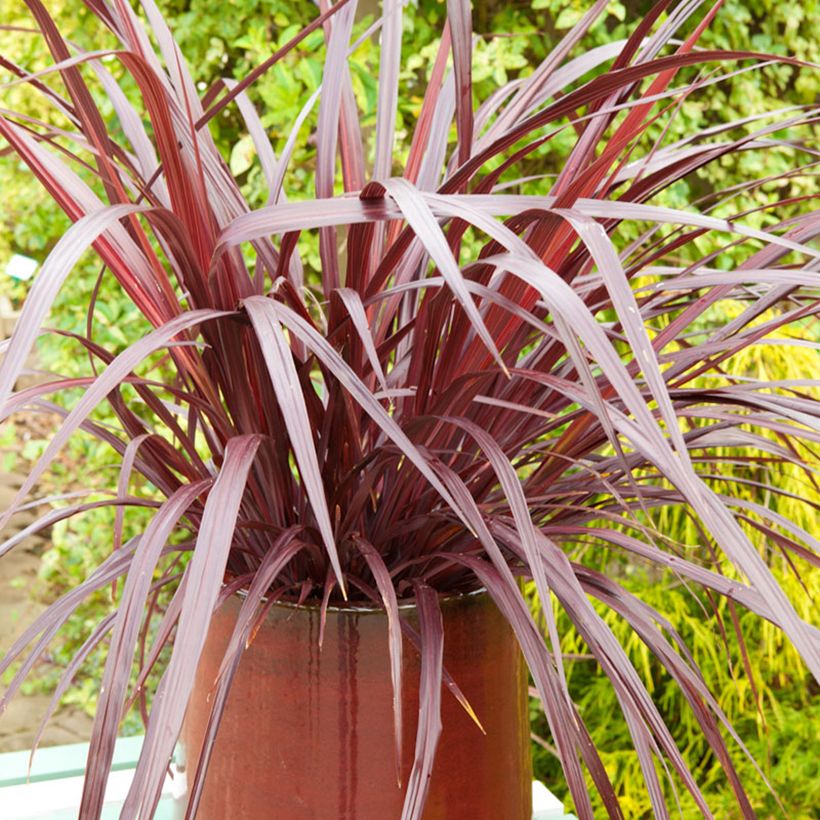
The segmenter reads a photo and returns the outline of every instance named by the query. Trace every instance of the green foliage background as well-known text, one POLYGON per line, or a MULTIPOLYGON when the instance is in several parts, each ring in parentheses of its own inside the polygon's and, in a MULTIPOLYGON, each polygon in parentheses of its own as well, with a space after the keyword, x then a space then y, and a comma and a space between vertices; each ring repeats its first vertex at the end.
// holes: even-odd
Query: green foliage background
MULTIPOLYGON (((689 645, 718 699, 783 802, 787 818, 809 818, 820 803, 820 777, 814 735, 820 719, 816 690, 798 657, 775 630, 739 608, 733 612, 724 601, 715 610, 703 595, 682 587, 675 577, 651 572, 610 551, 578 545, 588 562, 607 572, 667 616, 689 645), (755 659, 752 682, 743 666, 743 644, 755 659)), ((158 0, 202 89, 221 76, 240 78, 316 15, 312 3, 287 0, 158 0)), ((585 0, 476 1, 475 93, 480 101, 506 80, 527 74, 589 6, 585 0)), ((668 127, 667 141, 760 111, 817 102, 820 83, 817 72, 774 66, 740 75, 685 100, 672 121, 654 124, 647 135, 649 146, 668 127)), ((585 646, 557 608, 564 641, 571 689, 612 774, 628 818, 651 815, 638 763, 611 687, 597 666, 585 658, 585 646)), ((703 47, 765 51, 820 62, 817 0, 728 0, 700 42, 703 47)), ((2 274, 10 254, 21 253, 42 262, 68 223, 35 180, 12 156, 0 154, 0 294, 19 306, 27 287, 2 274)), ((733 801, 725 779, 677 689, 626 624, 605 613, 664 713, 719 817, 734 817, 733 801)), ((256 84, 251 94, 278 156, 302 107, 321 82, 324 43, 318 31, 256 84)), ((56 526, 42 566, 40 594, 51 599, 84 577, 111 548, 112 513, 102 510, 56 526)), ((419 110, 445 12, 444 2, 421 0, 406 16, 395 172, 400 172, 413 121, 419 110)), ((778 174, 799 163, 791 151, 778 149, 730 157, 676 184, 659 198, 660 204, 684 208, 698 198, 754 178, 778 174)), ((80 465, 82 486, 103 489, 116 481, 117 468, 110 450, 88 439, 75 439, 43 491, 65 491, 74 487, 80 465)), ((213 135, 253 205, 262 205, 267 194, 251 141, 233 107, 213 123, 213 135)), ((145 330, 128 300, 104 275, 94 320, 96 339, 113 351, 120 350, 145 330)), ((794 347, 768 347, 730 362, 736 375, 766 371, 772 380, 817 375, 816 354, 794 347)), ((90 254, 69 281, 52 312, 52 323, 65 330, 84 331, 87 298, 100 271, 90 254)), ((365 38, 350 63, 364 133, 371 136, 375 126, 378 54, 374 41, 365 38)), ((723 216, 814 191, 817 180, 808 173, 743 192, 718 207, 714 215, 723 216)), ((651 3, 644 0, 614 1, 583 42, 588 48, 627 36, 651 3)), ((44 669, 36 687, 48 687, 104 609, 113 606, 110 597, 100 596, 82 608, 65 642, 54 650, 54 668, 44 669)), ((84 48, 100 48, 108 40, 90 22, 79 0, 50 0, 49 9, 58 16, 64 33, 84 48)), ((292 199, 311 195, 314 154, 310 139, 315 110, 303 127, 285 187, 292 199)), ((73 344, 45 337, 39 347, 39 365, 70 376, 89 372, 89 364, 73 344)), ((41 40, 33 33, 0 31, 0 53, 31 70, 46 66, 41 40)), ((4 469, 23 470, 46 444, 45 435, 29 437, 21 452, 18 427, 9 424, 0 435, 4 469)), ((737 748, 734 758, 760 816, 778 816, 778 806, 752 762, 737 748)), ((558 171, 575 137, 569 128, 531 161, 534 175, 558 171)), ((749 530, 795 602, 804 601, 803 617, 810 618, 810 599, 782 559, 768 551, 759 533, 749 530)), ((3 107, 48 120, 54 115, 25 85, 3 90, 3 107)), ((536 775, 564 796, 558 762, 546 747, 533 745, 536 775)), ((99 656, 92 656, 69 699, 93 711, 99 656)), ((762 501, 810 531, 818 524, 801 501, 774 496, 762 501)), ((692 522, 672 514, 655 521, 665 534, 684 544, 699 543, 692 522)), ((22 0, 3 0, 2 24, 32 26, 22 0)), ((811 493, 797 469, 776 480, 800 499, 811 493)), ((532 703, 533 728, 550 742, 537 703, 532 703)), ((762 228, 776 219, 756 212, 745 218, 748 225, 762 228)), ((801 577, 814 600, 820 595, 818 574, 801 577)), ((727 475, 726 492, 749 496, 750 490, 727 475)), ((372 18, 373 2, 361 4, 359 33, 372 18)), ((698 238, 697 256, 716 249, 715 238, 698 238)), ((548 179, 528 182, 526 193, 546 192, 548 179)), ((139 513, 128 512, 127 525, 135 531, 141 523, 139 513)), ((319 267, 316 248, 305 257, 308 267, 319 267)), ((682 795, 684 817, 698 816, 682 795)), ((111 118, 110 106, 100 94, 102 112, 111 118)), ((137 730, 139 721, 133 716, 125 730, 137 730)))

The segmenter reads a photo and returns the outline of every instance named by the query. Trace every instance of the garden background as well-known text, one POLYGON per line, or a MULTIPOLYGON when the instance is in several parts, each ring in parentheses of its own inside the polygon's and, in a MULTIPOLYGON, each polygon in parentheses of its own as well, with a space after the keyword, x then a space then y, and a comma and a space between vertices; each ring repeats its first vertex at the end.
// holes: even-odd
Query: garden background
MULTIPOLYGON (((820 803, 820 775, 814 733, 820 721, 820 701, 801 660, 775 628, 740 608, 682 585, 676 577, 651 571, 597 545, 592 560, 665 615, 687 642, 720 703, 778 793, 790 819, 808 818, 820 803)), ((317 14, 308 0, 158 0, 203 91, 220 77, 241 78, 317 14)), ((474 4, 476 98, 485 99, 500 82, 526 75, 588 7, 584 0, 484 0, 474 4)), ((739 152, 677 183, 658 198, 659 204, 682 208, 702 196, 722 218, 747 210, 746 224, 766 228, 776 217, 753 210, 763 204, 811 194, 818 186, 811 168, 748 191, 740 185, 747 180, 779 175, 798 164, 787 147, 739 152)), ((672 116, 653 124, 645 138, 649 147, 666 130, 666 140, 765 110, 818 102, 820 77, 814 70, 774 65, 742 74, 686 98, 672 116)), ((615 694, 564 615, 557 608, 571 689, 614 780, 628 818, 650 815, 649 801, 615 694)), ((0 297, 7 313, 20 305, 30 284, 3 273, 14 253, 42 262, 69 223, 25 167, 0 144, 0 297)), ((701 47, 762 51, 820 62, 820 11, 815 0, 727 0, 700 41, 701 47)), ((20 580, 3 576, 0 596, 22 604, 29 595, 48 602, 86 576, 112 548, 113 511, 104 508, 54 526, 49 548, 40 552, 37 583, 20 591, 20 580)), ((676 687, 624 622, 614 627, 670 726, 718 817, 731 817, 734 800, 722 772, 676 687)), ((88 293, 100 282, 93 327, 99 342, 116 353, 145 331, 129 301, 88 252, 52 310, 52 326, 83 333, 88 317, 73 293, 88 293)), ((250 92, 278 155, 303 104, 320 84, 324 40, 319 30, 257 82, 250 92)), ((406 15, 399 127, 417 116, 436 51, 444 4, 435 0, 419 0, 417 13, 406 15)), ((109 485, 118 468, 110 451, 90 438, 73 439, 40 494, 71 493, 78 481, 109 485)), ((772 380, 806 378, 819 372, 816 351, 783 344, 753 348, 728 362, 727 372, 772 380)), ((236 110, 229 109, 212 122, 213 135, 252 204, 264 204, 264 181, 251 141, 236 110)), ((46 66, 46 52, 22 0, 2 0, 0 55, 32 70, 46 66)), ((57 645, 26 691, 48 693, 102 611, 115 606, 115 592, 92 599, 72 622, 67 642, 57 645)), ((21 472, 44 449, 51 418, 16 415, 0 432, 3 472, 21 472)), ((755 500, 809 531, 817 531, 816 492, 796 469, 775 479, 790 495, 755 500)), ((819 576, 793 572, 778 551, 767 549, 764 535, 750 522, 748 530, 805 619, 820 590, 819 576)), ((364 134, 375 132, 378 57, 374 43, 365 38, 351 61, 364 134)), ((626 38, 650 5, 649 1, 612 2, 576 52, 626 38)), ((49 0, 47 4, 67 36, 88 50, 106 48, 105 33, 91 25, 81 0, 49 0)), ((535 775, 563 798, 567 794, 537 701, 532 701, 535 775)), ((51 337, 41 340, 36 367, 73 376, 89 372, 89 363, 74 344, 51 337)), ((566 131, 529 160, 533 177, 524 193, 546 193, 575 136, 566 131)), ((288 189, 308 196, 313 188, 314 153, 306 136, 316 124, 308 116, 292 163, 288 189)), ((92 714, 104 655, 92 653, 66 701, 92 714)), ((775 802, 753 764, 735 747, 737 768, 761 816, 779 815, 775 802)), ((2 107, 49 120, 52 111, 24 85, 2 90, 2 107)), ((750 482, 734 483, 732 477, 754 480, 767 464, 734 463, 726 451, 726 492, 741 496, 755 492, 750 482)), ((696 544, 699 536, 692 521, 671 515, 661 521, 666 536, 684 544, 696 544)), ((357 32, 364 30, 376 4, 359 2, 357 32)), ((717 247, 712 236, 697 240, 700 257, 717 247)), ((308 269, 319 266, 317 246, 304 258, 308 269)), ((126 732, 141 731, 138 713, 127 720, 126 732)), ((140 513, 127 513, 125 527, 137 530, 140 513)), ((100 95, 102 109, 114 122, 113 109, 100 95)), ((780 220, 790 215, 787 206, 777 209, 780 220)), ((0 66, 0 83, 11 78, 0 66)))

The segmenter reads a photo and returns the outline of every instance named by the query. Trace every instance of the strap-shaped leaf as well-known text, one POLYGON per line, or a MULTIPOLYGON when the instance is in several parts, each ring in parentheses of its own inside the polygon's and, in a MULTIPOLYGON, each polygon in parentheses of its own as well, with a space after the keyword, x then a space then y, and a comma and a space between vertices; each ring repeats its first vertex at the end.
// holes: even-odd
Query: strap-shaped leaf
POLYGON ((171 657, 156 693, 144 742, 132 784, 122 810, 122 817, 138 817, 147 820, 153 816, 160 797, 165 772, 177 740, 193 686, 196 671, 207 634, 211 618, 221 587, 229 553, 232 546, 240 507, 246 488, 247 478, 260 444, 260 436, 239 436, 228 442, 223 463, 207 499, 192 559, 185 572, 186 587, 171 657))
POLYGON ((443 666, 444 632, 443 622, 437 594, 429 586, 418 584, 415 589, 421 639, 421 658, 419 692, 420 705, 415 750, 415 756, 408 783, 402 814, 402 820, 421 820, 438 742, 442 730, 441 713, 441 697, 443 666))
POLYGON ((326 498, 311 425, 301 385, 291 351, 278 317, 269 300, 253 298, 245 301, 246 308, 254 326, 286 426, 298 467, 318 525, 329 558, 343 595, 346 589, 344 575, 340 563, 326 498))
POLYGON ((144 606, 154 577, 154 572, 162 550, 187 507, 210 486, 211 481, 206 480, 180 488, 156 513, 135 552, 124 586, 103 673, 87 761, 88 772, 84 781, 80 812, 82 817, 99 818, 102 812, 105 792, 120 722, 122 707, 129 679, 144 606))

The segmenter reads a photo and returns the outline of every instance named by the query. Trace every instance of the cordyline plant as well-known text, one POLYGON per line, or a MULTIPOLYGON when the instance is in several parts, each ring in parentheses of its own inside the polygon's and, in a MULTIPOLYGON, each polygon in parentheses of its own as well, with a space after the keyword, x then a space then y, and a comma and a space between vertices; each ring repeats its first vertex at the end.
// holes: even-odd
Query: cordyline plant
MULTIPOLYGON (((437 596, 486 588, 514 629, 538 691, 578 814, 592 817, 591 787, 612 816, 622 816, 613 787, 568 690, 551 600, 563 607, 617 693, 657 816, 668 816, 665 779, 682 783, 706 817, 711 809, 655 704, 601 615, 603 606, 625 619, 681 688, 746 816, 754 813, 732 763, 728 742, 741 744, 680 637, 663 617, 611 578, 573 558, 579 545, 598 543, 675 573, 680 580, 737 603, 780 627, 820 678, 819 633, 800 618, 743 529, 754 525, 789 561, 817 566, 815 539, 761 505, 721 495, 719 447, 748 448, 735 463, 802 464, 810 483, 820 415, 806 382, 773 384, 725 377, 720 365, 739 351, 818 313, 818 214, 803 209, 763 231, 695 209, 673 210, 648 204, 659 192, 710 162, 750 149, 790 148, 811 167, 817 150, 789 136, 816 122, 818 110, 785 109, 769 125, 754 117, 668 144, 647 142, 647 130, 699 88, 775 59, 762 54, 698 51, 697 39, 719 8, 691 0, 655 4, 628 40, 574 56, 579 41, 607 6, 598 0, 541 65, 475 104, 471 78, 471 8, 465 0, 449 0, 441 41, 403 166, 394 159, 403 8, 391 0, 366 34, 380 36, 379 95, 371 162, 347 65, 356 2, 321 3, 315 20, 243 80, 216 84, 201 97, 154 0, 141 0, 148 30, 126 0, 84 0, 96 19, 119 40, 118 50, 83 53, 62 37, 41 0, 26 0, 55 64, 36 76, 4 59, 2 66, 55 106, 67 124, 59 128, 2 110, 0 133, 73 221, 34 282, 0 369, 2 417, 24 410, 58 412, 64 420, 1 520, 9 521, 71 436, 81 430, 105 441, 121 456, 120 480, 110 498, 53 510, 2 545, 3 554, 29 534, 96 506, 116 507, 112 555, 26 629, 0 666, 23 660, 2 701, 8 700, 83 599, 121 579, 116 610, 96 627, 57 689, 55 704, 92 648, 109 641, 80 814, 98 818, 123 708, 143 697, 142 683, 172 645, 147 722, 146 737, 123 817, 151 817, 181 725, 212 611, 239 589, 247 592, 212 704, 211 741, 243 646, 274 600, 379 605, 387 612, 394 688, 400 699, 401 599, 418 601, 422 675, 441 679, 443 632, 437 596), (94 293, 88 295, 88 333, 73 336, 95 363, 93 377, 61 378, 13 392, 56 294, 90 245, 154 330, 115 355, 94 342, 94 293), (278 157, 245 90, 317 28, 327 37, 324 79, 278 157), (268 205, 251 211, 206 127, 227 106, 238 106, 255 146, 268 188, 268 205), (288 202, 284 186, 294 142, 315 105, 315 198, 288 202), (521 194, 554 138, 569 129, 578 137, 546 196, 521 194), (654 529, 653 511, 680 505, 699 523, 703 544, 685 549, 654 529), (723 233, 736 269, 719 269, 713 255, 683 266, 698 236, 723 233), (150 526, 129 541, 123 538, 123 513, 131 505, 153 510, 150 526), (106 67, 113 57, 139 89, 142 108, 134 107, 106 67), (543 631, 527 607, 520 579, 532 580, 544 605, 543 631), (320 266, 312 271, 299 254, 311 232, 318 232, 320 266), (98 83, 116 112, 116 127, 102 116, 91 90, 98 83), (94 421, 92 410, 107 401, 120 426, 94 421), (66 409, 50 398, 78 388, 83 396, 66 409), (145 478, 156 494, 131 494, 134 473, 145 478), (160 354, 165 364, 141 377, 140 364, 160 354), (743 306, 734 319, 720 319, 726 299, 743 306), (175 589, 166 608, 155 606, 159 589, 175 589), (631 223, 642 230, 628 242, 618 230, 631 223), (138 648, 142 666, 138 681, 129 674, 138 648)), ((438 735, 435 698, 421 699, 416 758, 407 788, 405 817, 420 817, 438 735)), ((194 815, 205 771, 195 776, 188 814, 194 815)))

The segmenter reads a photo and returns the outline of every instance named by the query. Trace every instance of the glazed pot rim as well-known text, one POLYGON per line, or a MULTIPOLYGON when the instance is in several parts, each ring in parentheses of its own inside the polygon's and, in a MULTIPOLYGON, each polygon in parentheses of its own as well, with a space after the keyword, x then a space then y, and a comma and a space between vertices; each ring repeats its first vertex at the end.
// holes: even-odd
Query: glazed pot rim
MULTIPOLYGON (((367 605, 358 605, 346 603, 341 605, 335 604, 330 604, 326 607, 327 613, 376 614, 385 614, 385 606, 367 605)), ((478 598, 487 594, 486 588, 482 587, 463 593, 449 593, 438 596, 438 602, 445 605, 478 598)), ((320 611, 322 607, 320 603, 299 604, 293 601, 283 600, 273 602, 272 607, 297 611, 320 611)), ((400 600, 397 607, 401 612, 417 608, 415 599, 400 600)), ((247 589, 241 589, 233 593, 231 597, 235 596, 244 599, 247 595, 247 589)), ((265 597, 261 600, 267 604, 269 598, 265 597)))

